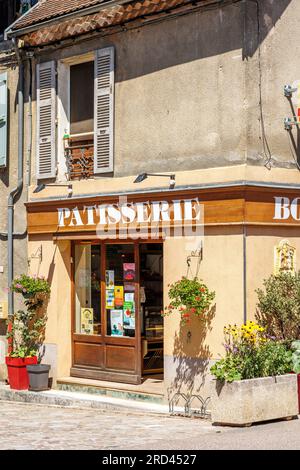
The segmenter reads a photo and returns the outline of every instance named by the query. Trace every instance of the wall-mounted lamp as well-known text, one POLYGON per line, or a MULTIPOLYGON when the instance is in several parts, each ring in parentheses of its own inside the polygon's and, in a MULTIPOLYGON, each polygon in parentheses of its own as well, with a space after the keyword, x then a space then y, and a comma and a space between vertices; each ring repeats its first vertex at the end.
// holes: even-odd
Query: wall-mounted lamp
POLYGON ((41 183, 34 189, 33 193, 38 193, 42 191, 47 187, 67 187, 68 189, 68 197, 72 197, 73 193, 73 187, 71 183, 65 184, 49 184, 41 183))
POLYGON ((142 173, 141 175, 140 173, 134 181, 134 183, 139 183, 143 181, 149 177, 150 176, 162 177, 166 177, 169 178, 169 187, 170 189, 174 189, 176 182, 175 178, 175 174, 165 174, 147 173, 142 173))
POLYGON ((294 93, 299 89, 291 86, 293 85, 287 84, 284 86, 284 96, 288 98, 291 98, 293 94, 294 93))

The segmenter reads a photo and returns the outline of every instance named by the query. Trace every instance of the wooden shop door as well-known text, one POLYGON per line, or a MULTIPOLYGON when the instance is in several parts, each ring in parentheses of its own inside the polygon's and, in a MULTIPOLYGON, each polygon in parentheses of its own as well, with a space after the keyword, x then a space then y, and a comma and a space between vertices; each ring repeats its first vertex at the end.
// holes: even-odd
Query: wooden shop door
POLYGON ((75 242, 73 248, 73 270, 72 287, 73 314, 72 337, 72 350, 73 362, 71 370, 71 376, 136 384, 141 383, 141 330, 139 310, 139 243, 101 242, 97 241, 75 242))

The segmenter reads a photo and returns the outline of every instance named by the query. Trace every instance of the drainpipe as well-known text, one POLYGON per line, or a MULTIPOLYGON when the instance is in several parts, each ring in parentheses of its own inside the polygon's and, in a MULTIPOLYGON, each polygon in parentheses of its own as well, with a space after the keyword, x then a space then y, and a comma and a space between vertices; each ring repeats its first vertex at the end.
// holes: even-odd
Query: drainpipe
POLYGON ((8 241, 8 285, 9 289, 8 300, 8 312, 9 316, 12 316, 14 312, 14 296, 11 287, 14 275, 13 258, 13 247, 14 225, 14 208, 15 198, 22 192, 23 186, 23 159, 24 137, 24 133, 23 129, 24 125, 24 66, 21 60, 16 44, 14 44, 19 65, 18 101, 18 180, 17 185, 10 193, 8 199, 8 236, 7 234, 8 241))

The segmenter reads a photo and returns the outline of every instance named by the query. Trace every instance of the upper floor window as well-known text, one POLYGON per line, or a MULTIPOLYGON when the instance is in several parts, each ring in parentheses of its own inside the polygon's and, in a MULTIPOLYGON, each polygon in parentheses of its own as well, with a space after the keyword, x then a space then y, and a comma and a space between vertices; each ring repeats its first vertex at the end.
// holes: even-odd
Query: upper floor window
POLYGON ((63 88, 68 90, 68 103, 64 112, 69 118, 67 126, 58 120, 56 114, 57 94, 56 71, 56 65, 54 61, 44 63, 37 65, 37 128, 38 132, 37 153, 37 179, 54 178, 57 172, 57 149, 62 142, 57 142, 57 126, 65 126, 64 141, 66 164, 69 179, 76 179, 87 178, 94 175, 109 173, 113 171, 114 113, 114 51, 113 46, 95 51, 94 59, 76 64, 75 60, 65 64, 69 71, 64 70, 64 77, 58 77, 59 81, 63 78, 64 82, 63 88))

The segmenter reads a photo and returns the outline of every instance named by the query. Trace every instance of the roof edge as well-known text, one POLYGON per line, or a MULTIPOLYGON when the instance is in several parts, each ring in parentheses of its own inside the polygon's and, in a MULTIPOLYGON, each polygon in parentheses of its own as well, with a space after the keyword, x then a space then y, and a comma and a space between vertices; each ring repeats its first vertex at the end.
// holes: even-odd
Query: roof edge
MULTIPOLYGON (((27 33, 33 32, 41 27, 57 23, 65 19, 70 19, 91 14, 96 13, 107 8, 114 6, 120 6, 124 4, 132 2, 132 0, 110 0, 110 1, 100 4, 89 7, 68 13, 43 21, 35 23, 35 24, 18 29, 13 29, 14 25, 16 25, 20 18, 13 23, 5 30, 4 35, 6 40, 10 39, 14 37, 18 37, 23 35, 27 33)), ((38 4, 37 4, 27 12, 21 18, 23 19, 25 15, 32 11, 38 4)))

